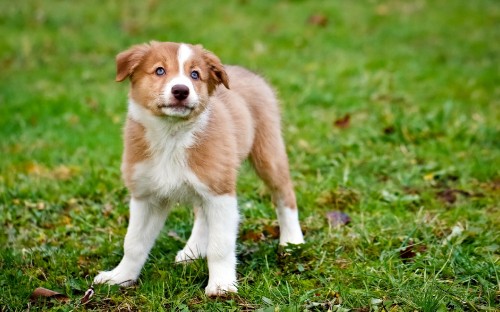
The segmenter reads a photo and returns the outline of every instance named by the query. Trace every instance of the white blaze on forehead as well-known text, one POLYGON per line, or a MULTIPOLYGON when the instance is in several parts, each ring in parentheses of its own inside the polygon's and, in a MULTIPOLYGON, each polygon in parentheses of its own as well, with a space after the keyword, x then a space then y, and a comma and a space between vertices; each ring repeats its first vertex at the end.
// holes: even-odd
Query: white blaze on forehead
POLYGON ((185 62, 189 59, 192 54, 192 52, 191 48, 184 44, 181 44, 178 50, 178 54, 179 72, 180 75, 184 75, 184 66, 185 62))
MULTIPOLYGON (((189 89, 189 95, 185 102, 187 107, 193 108, 197 105, 199 101, 199 97, 195 90, 194 86, 190 77, 190 73, 185 73, 185 67, 186 63, 193 55, 193 51, 189 46, 185 44, 181 44, 177 52, 177 58, 179 70, 177 75, 170 80, 166 85, 164 91, 165 97, 167 102, 174 101, 171 91, 173 86, 178 85, 186 85, 189 89)), ((183 113, 174 112, 170 112, 170 108, 167 107, 162 110, 168 115, 184 115, 190 113, 187 111, 183 113)))

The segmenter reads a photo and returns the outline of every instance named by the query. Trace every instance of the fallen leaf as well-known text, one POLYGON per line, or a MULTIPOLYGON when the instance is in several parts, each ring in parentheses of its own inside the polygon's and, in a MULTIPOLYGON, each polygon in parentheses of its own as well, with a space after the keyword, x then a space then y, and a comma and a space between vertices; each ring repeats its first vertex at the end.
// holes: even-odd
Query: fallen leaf
POLYGON ((324 27, 328 24, 328 17, 322 14, 314 14, 310 16, 308 20, 308 24, 317 26, 324 27))
POLYGON ((38 287, 40 288, 36 288, 30 296, 30 301, 34 302, 35 301, 46 298, 47 299, 55 299, 59 301, 60 302, 66 303, 70 301, 69 297, 65 295, 42 287, 38 287))
POLYGON ((334 123, 335 127, 343 129, 348 128, 350 125, 350 114, 347 114, 342 117, 336 120, 335 121, 334 123))
POLYGON ((331 227, 337 227, 349 224, 351 222, 351 218, 346 214, 340 211, 330 211, 326 213, 326 215, 327 219, 331 227))
POLYGON ((383 129, 383 133, 386 135, 390 135, 394 133, 396 129, 395 128, 394 126, 388 126, 383 129))
POLYGON ((438 198, 443 201, 447 203, 452 204, 456 202, 456 198, 457 199, 454 191, 450 189, 446 189, 437 193, 438 198))
POLYGON ((275 239, 279 238, 280 234, 280 231, 279 226, 275 225, 265 225, 263 229, 263 232, 267 239, 268 238, 275 239))
POLYGON ((246 230, 240 235, 242 241, 251 241, 255 242, 262 241, 268 239, 278 239, 280 236, 280 230, 278 225, 264 224, 265 225, 260 224, 257 228, 246 230))
POLYGON ((85 293, 83 297, 81 298, 80 303, 82 304, 86 304, 94 294, 94 290, 92 286, 85 292, 85 293))
POLYGON ((413 245, 410 245, 405 248, 399 251, 400 255, 400 258, 403 259, 403 262, 409 262, 413 258, 417 255, 416 254, 413 249, 413 245))
POLYGON ((449 204, 452 204, 456 202, 457 198, 456 194, 459 194, 467 197, 472 195, 470 193, 462 190, 454 189, 445 189, 437 193, 437 197, 443 201, 449 204))
POLYGON ((425 252, 427 249, 426 245, 421 244, 417 245, 413 243, 413 240, 409 240, 408 245, 403 249, 399 250, 400 256, 404 263, 408 262, 413 261, 413 258, 419 253, 425 252))
POLYGON ((255 242, 259 241, 264 240, 264 236, 263 233, 256 230, 246 230, 241 236, 241 240, 246 241, 251 241, 255 242))

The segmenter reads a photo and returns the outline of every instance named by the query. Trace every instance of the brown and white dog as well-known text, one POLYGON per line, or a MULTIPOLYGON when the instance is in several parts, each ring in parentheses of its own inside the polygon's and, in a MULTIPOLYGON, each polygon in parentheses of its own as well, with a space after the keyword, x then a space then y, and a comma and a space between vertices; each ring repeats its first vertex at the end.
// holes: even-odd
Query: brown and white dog
POLYGON ((95 283, 130 285, 136 281, 158 234, 162 228, 170 208, 179 202, 193 205, 195 218, 191 235, 186 245, 176 256, 175 262, 184 262, 198 258, 208 258, 209 278, 205 293, 211 296, 237 291, 236 262, 236 243, 239 218, 236 195, 236 181, 239 166, 245 158, 249 157, 256 171, 271 190, 280 226, 280 245, 304 243, 298 219, 298 211, 283 140, 281 136, 279 108, 274 92, 262 78, 244 68, 233 66, 223 66, 217 57, 200 46, 167 42, 152 42, 148 44, 137 45, 117 55, 117 82, 130 77, 131 85, 129 95, 128 114, 124 132, 124 146, 122 172, 126 185, 131 192, 129 225, 124 243, 124 256, 118 266, 110 271, 102 272, 94 278, 95 283))

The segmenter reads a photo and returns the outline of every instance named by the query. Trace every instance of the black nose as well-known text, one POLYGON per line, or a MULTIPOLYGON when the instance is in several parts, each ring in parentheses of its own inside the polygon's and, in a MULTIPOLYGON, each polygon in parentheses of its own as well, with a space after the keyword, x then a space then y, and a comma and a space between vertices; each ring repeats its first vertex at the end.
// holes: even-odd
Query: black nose
POLYGON ((189 95, 189 88, 185 85, 177 84, 172 87, 171 91, 174 97, 178 100, 182 100, 186 99, 189 95))

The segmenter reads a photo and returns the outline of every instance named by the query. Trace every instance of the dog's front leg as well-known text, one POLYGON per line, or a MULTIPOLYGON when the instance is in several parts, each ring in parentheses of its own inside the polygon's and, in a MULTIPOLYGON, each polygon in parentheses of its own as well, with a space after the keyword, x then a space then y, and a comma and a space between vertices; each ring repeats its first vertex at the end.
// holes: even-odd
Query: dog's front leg
POLYGON ((236 196, 234 195, 222 195, 220 196, 211 196, 206 199, 203 207, 206 217, 208 228, 208 236, 207 257, 209 273, 209 280, 204 292, 209 296, 219 296, 223 295, 227 292, 237 292, 236 269, 236 243, 239 219, 236 196))
POLYGON ((167 207, 160 207, 152 201, 141 199, 132 198, 130 202, 130 218, 127 232, 124 243, 124 255, 121 261, 117 267, 110 271, 104 271, 95 277, 94 283, 100 283, 117 284, 123 286, 127 286, 132 284, 136 281, 154 243, 164 224, 167 214, 167 207))

